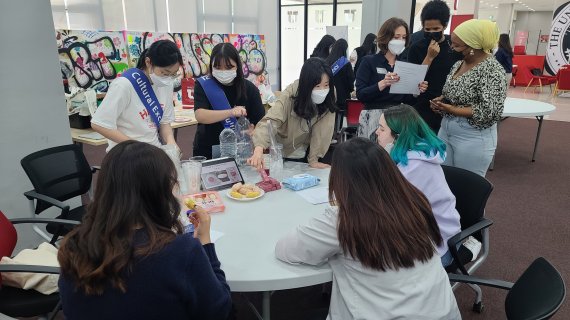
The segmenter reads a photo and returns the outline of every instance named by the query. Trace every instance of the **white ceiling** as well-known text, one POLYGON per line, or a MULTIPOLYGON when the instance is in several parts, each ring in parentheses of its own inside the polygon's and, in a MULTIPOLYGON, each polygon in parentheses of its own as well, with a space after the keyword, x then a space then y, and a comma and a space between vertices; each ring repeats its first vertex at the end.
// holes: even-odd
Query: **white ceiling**
MULTIPOLYGON (((553 11, 561 4, 566 2, 568 0, 481 0, 480 3, 479 8, 485 10, 489 10, 498 9, 500 4, 514 4, 517 11, 553 11)), ((445 0, 451 9, 453 8, 454 0, 445 0)), ((420 0, 416 2, 419 3, 424 4, 429 0, 420 0)), ((474 1, 472 0, 459 0, 459 2, 464 1, 474 1)))

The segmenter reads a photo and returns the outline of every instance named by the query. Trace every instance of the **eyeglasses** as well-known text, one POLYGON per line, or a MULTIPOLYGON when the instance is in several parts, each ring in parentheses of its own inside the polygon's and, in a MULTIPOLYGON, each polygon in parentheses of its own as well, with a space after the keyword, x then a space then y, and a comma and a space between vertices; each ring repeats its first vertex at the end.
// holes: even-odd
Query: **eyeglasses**
MULTIPOLYGON (((171 73, 167 73, 164 69, 160 69, 160 75, 165 77, 169 77, 174 79, 178 78, 183 74, 179 71, 177 71, 177 72, 173 74, 171 73)), ((154 74, 154 69, 153 72, 154 74)))
POLYGON ((168 77, 175 79, 180 77, 182 73, 180 72, 178 72, 174 74, 163 74, 163 76, 168 77))

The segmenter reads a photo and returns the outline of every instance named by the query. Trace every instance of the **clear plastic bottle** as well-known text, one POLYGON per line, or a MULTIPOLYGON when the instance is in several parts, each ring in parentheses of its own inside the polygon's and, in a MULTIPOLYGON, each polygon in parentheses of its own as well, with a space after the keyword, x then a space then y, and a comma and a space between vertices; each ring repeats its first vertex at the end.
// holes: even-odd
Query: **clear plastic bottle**
POLYGON ((237 154, 236 161, 239 166, 241 166, 245 164, 248 158, 252 157, 253 151, 253 145, 252 140, 248 132, 249 130, 250 124, 249 120, 245 117, 240 117, 237 122, 238 122, 237 147, 237 154))
POLYGON ((282 156, 283 144, 277 144, 270 147, 270 157, 271 161, 269 165, 270 171, 270 176, 279 181, 283 180, 283 154, 282 156))
POLYGON ((236 158, 237 148, 237 136, 234 130, 229 127, 230 126, 225 125, 225 127, 220 134, 219 138, 220 144, 220 149, 221 157, 225 157, 236 158))

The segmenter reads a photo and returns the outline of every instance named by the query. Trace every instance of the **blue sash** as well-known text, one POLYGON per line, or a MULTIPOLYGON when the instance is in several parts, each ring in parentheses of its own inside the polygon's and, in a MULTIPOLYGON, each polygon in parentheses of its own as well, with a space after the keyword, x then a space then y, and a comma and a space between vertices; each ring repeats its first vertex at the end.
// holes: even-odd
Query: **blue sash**
POLYGON ((333 76, 337 74, 349 61, 346 57, 342 56, 332 65, 332 72, 333 76))
POLYGON ((148 78, 145 73, 141 70, 137 68, 131 68, 123 72, 122 76, 128 79, 131 83, 135 91, 139 97, 156 126, 158 131, 160 129, 160 122, 163 116, 163 110, 156 96, 148 78))
MULTIPOLYGON (((211 105, 213 110, 227 110, 231 109, 229 102, 224 92, 218 83, 213 79, 207 75, 197 78, 198 81, 201 85, 211 105)), ((230 117, 222 121, 223 127, 228 127, 236 131, 237 125, 237 121, 234 117, 230 117)))

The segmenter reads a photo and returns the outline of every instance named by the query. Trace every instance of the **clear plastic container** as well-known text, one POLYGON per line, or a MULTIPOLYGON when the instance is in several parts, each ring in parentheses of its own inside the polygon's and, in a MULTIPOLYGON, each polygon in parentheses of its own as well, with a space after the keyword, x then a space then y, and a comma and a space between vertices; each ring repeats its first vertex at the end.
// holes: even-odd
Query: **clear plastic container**
POLYGON ((237 129, 238 127, 237 136, 237 140, 236 161, 238 166, 242 166, 246 164, 247 159, 253 155, 253 144, 249 131, 250 124, 249 120, 245 117, 240 117, 237 122, 237 129))
POLYGON ((220 149, 221 157, 225 157, 236 158, 237 152, 237 136, 234 130, 228 127, 225 127, 219 136, 220 144, 220 149))
POLYGON ((281 181, 283 178, 283 144, 276 144, 270 148, 270 162, 269 166, 270 176, 277 180, 277 181, 281 181))

